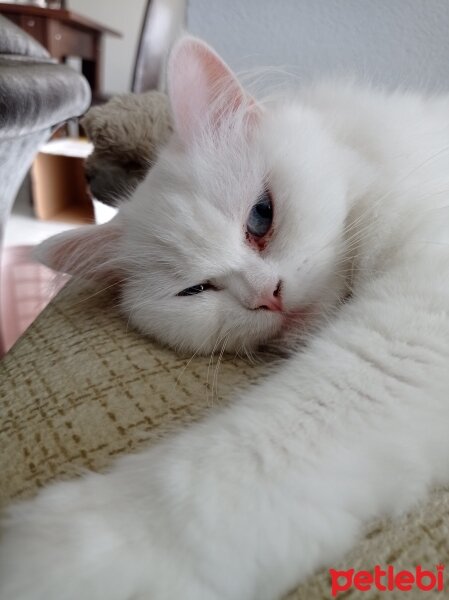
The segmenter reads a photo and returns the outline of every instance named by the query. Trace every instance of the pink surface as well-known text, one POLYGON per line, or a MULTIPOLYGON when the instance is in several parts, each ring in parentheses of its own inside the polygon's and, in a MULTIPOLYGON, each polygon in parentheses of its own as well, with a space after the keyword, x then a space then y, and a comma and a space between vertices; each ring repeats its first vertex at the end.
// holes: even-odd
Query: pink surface
POLYGON ((50 301, 67 281, 67 277, 63 277, 32 259, 33 246, 13 246, 4 248, 2 254, 2 265, 0 295, 0 334, 2 335, 4 351, 8 351, 50 301))

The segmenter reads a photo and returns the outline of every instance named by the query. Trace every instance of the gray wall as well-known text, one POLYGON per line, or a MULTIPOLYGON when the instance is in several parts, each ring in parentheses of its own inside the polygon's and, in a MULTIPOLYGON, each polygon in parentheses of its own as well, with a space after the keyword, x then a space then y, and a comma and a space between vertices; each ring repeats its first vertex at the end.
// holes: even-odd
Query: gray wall
POLYGON ((133 68, 137 46, 146 0, 68 0, 68 5, 70 9, 121 32, 124 36, 120 38, 104 36, 104 55, 102 76, 104 91, 108 93, 121 93, 130 91, 133 68))
MULTIPOLYGON (((135 58, 147 0, 67 0, 70 9, 121 32, 123 36, 119 39, 105 34, 103 39, 104 49, 102 70, 103 90, 108 93, 122 93, 130 91, 135 58)), ((184 22, 185 0, 159 0, 151 5, 159 14, 149 38, 150 53, 152 45, 158 46, 158 42, 177 35, 184 22)))
POLYGON ((264 65, 286 67, 305 79, 319 74, 338 73, 353 73, 366 79, 383 82, 392 86, 403 85, 415 88, 436 89, 449 89, 449 0, 188 0, 188 27, 190 32, 209 41, 235 70, 241 70, 264 65))

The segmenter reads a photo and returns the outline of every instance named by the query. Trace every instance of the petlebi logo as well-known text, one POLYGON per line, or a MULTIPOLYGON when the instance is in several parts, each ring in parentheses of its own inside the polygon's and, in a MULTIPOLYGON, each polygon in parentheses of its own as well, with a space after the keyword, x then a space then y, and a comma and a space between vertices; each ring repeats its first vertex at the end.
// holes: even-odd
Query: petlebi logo
POLYGON ((381 592, 399 591, 404 592, 409 592, 419 590, 423 592, 434 591, 444 592, 444 565, 438 564, 433 571, 424 569, 419 565, 411 570, 396 570, 394 566, 390 565, 383 567, 376 565, 372 571, 365 570, 355 571, 355 569, 341 570, 329 569, 332 597, 336 597, 341 593, 353 588, 363 592, 375 589, 381 592))

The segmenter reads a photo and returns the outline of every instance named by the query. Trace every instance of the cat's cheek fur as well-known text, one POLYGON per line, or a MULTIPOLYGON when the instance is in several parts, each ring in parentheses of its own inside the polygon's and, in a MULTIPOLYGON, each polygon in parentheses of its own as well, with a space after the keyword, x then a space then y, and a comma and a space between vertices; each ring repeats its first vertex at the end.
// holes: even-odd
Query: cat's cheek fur
POLYGON ((285 319, 279 314, 268 311, 249 311, 241 306, 224 291, 210 291, 201 296, 172 297, 158 302, 143 302, 145 284, 124 283, 121 296, 121 309, 130 324, 142 333, 183 353, 190 354, 209 354, 213 352, 240 352, 244 349, 256 348, 274 338, 282 331, 285 319))

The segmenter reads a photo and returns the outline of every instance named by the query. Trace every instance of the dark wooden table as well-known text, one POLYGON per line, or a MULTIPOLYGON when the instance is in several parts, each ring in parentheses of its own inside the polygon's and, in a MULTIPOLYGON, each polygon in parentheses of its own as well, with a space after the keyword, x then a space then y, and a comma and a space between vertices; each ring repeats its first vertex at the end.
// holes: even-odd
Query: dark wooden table
POLYGON ((0 14, 9 19, 33 37, 48 50, 52 57, 62 60, 70 56, 82 58, 82 71, 91 86, 93 95, 98 95, 101 91, 101 39, 104 34, 121 37, 120 33, 81 15, 75 13, 69 10, 44 8, 30 5, 0 3, 0 14))

